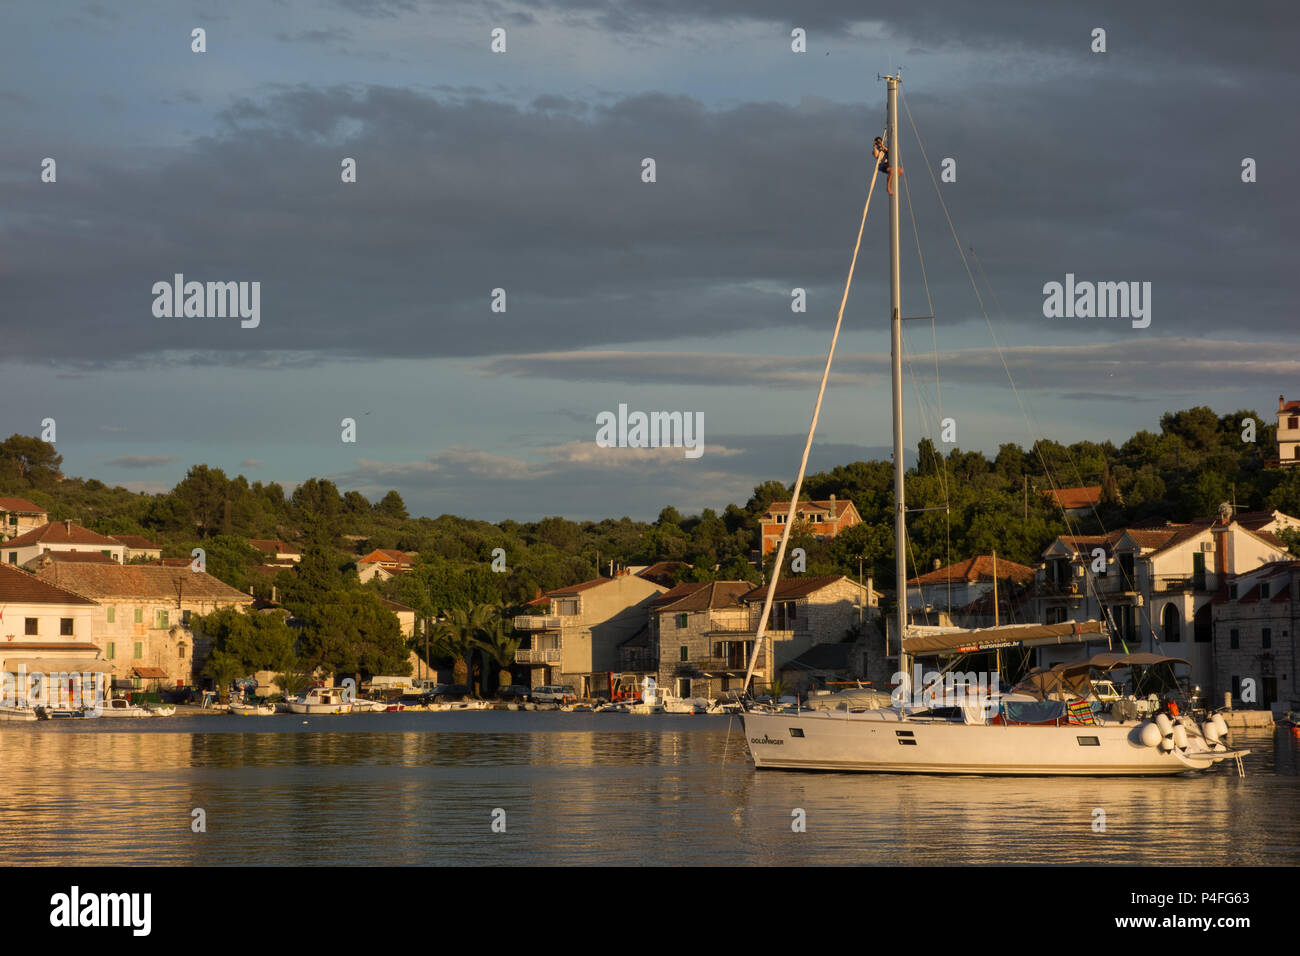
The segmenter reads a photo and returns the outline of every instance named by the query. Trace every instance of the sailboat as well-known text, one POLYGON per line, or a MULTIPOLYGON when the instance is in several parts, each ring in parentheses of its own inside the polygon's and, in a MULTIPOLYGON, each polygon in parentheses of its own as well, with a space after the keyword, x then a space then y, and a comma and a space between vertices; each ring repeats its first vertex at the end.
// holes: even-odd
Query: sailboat
MULTIPOLYGON (((1120 710, 1101 714, 1092 707, 1090 687, 1094 668, 1106 675, 1116 668, 1168 662, 1138 660, 1152 655, 1102 655, 1054 674, 1053 691, 1021 693, 996 698, 968 695, 962 706, 937 708, 909 695, 908 652, 957 651, 1079 640, 1106 627, 1100 621, 985 628, 971 631, 955 628, 909 627, 907 619, 902 391, 902 340, 899 189, 892 189, 889 197, 894 489, 900 692, 890 708, 776 711, 747 707, 742 714, 744 735, 756 768, 977 775, 1164 775, 1206 770, 1227 759, 1240 760, 1250 751, 1228 749, 1224 719, 1216 714, 1201 722, 1173 707, 1157 713, 1120 710)), ((767 591, 745 680, 747 691, 761 648, 813 438, 853 273, 851 267, 808 437, 767 591)), ((900 75, 887 76, 887 158, 892 170, 900 170, 897 103, 900 75)), ((867 195, 868 209, 878 168, 867 195)))

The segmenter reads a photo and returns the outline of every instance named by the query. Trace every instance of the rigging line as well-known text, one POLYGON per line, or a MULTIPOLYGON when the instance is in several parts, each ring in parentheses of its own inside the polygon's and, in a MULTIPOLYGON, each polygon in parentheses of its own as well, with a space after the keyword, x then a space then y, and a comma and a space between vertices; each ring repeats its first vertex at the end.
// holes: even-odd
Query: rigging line
MULTIPOLYGON (((1111 602, 1104 600, 1091 568, 1091 562, 1084 560, 1083 565, 1086 585, 1090 590, 1100 609, 1107 613, 1111 602)), ((1005 321, 1006 315, 982 265, 982 261, 972 246, 970 252, 997 310, 1005 321)), ((1068 446, 1058 442, 1081 487, 1084 481, 1081 471, 1068 446)), ((1088 503, 1094 518, 1101 529, 1103 538, 1108 538, 1111 533, 1094 504, 1088 503)), ((1040 447, 1039 458, 1043 466, 1045 475, 1055 491, 1056 484, 1040 447)), ((1076 533, 1071 525, 1069 516, 1058 495, 1056 502, 1061 509, 1063 522, 1069 532, 1076 533)), ((1125 571, 1121 563, 1117 570, 1131 587, 1136 588, 1136 582, 1125 571)), ((1147 619, 1148 629, 1155 635, 1149 610, 1142 612, 1147 619)), ((1028 420, 1032 413, 1027 413, 1027 426, 1028 420)), ((1034 427, 1030 426, 1032 437, 1034 427)))
MULTIPOLYGON (((1025 405, 997 338, 964 249, 957 234, 920 136, 905 95, 900 89, 900 97, 931 180, 973 290, 998 355, 1021 411, 1031 443, 1031 448, 1036 450, 1048 481, 1054 491, 1058 489, 1048 467, 1040 444, 1035 438, 1025 405)), ((1064 525, 1070 530, 1069 516, 1064 514, 1063 508, 1064 525)), ((1101 602, 1099 593, 1097 599, 1100 608, 1101 602)), ((1085 562, 1085 575, 1089 567, 1085 562)))
MULTIPOLYGON (((870 203, 879 170, 879 163, 873 163, 873 171, 854 250, 852 256, 827 358, 813 412, 809 431, 795 483, 792 489, 790 506, 782 533, 755 636, 754 647, 747 669, 742 694, 748 691, 763 642, 777 584, 798 505, 799 497, 828 379, 861 244, 870 203)), ((769 673, 775 675, 775 654, 774 649, 768 664, 769 673)), ((762 559, 762 543, 760 539, 760 562, 762 559)))
MULTIPOLYGON (((916 243, 921 276, 927 300, 927 313, 930 317, 932 337, 932 349, 934 357, 937 410, 937 417, 942 427, 942 397, 935 313, 919 235, 919 230, 916 223, 913 203, 910 196, 910 184, 905 180, 904 189, 907 205, 916 243)), ((947 460, 945 456, 940 469, 940 479, 945 501, 945 559, 948 566, 952 565, 951 532, 951 504, 948 487, 947 460)), ((952 601, 951 588, 951 577, 949 577, 947 587, 949 607, 952 601)))

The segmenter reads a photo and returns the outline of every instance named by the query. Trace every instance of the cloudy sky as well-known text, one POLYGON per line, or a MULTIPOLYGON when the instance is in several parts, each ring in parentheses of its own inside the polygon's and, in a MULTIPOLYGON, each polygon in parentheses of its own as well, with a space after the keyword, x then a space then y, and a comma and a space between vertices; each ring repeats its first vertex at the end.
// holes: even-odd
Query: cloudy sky
MULTIPOLYGON (((66 471, 145 491, 170 488, 195 461, 289 486, 316 475, 375 497, 395 486, 414 513, 500 518, 652 516, 669 503, 686 513, 745 499, 761 479, 793 480, 872 170, 869 141, 884 127, 884 71, 903 67, 902 153, 904 314, 937 316, 907 325, 907 445, 954 417, 960 446, 994 451, 1002 441, 1123 439, 1176 407, 1274 410, 1278 394, 1300 395, 1297 70, 1295 5, 1258 2, 1245 17, 1219 3, 921 3, 865 4, 857 0, 317 0, 96 3, 9 3, 0 37, 0 208, 0 431, 34 434, 53 417, 66 471), (1080 280, 1151 282, 1151 325, 1137 330, 1128 319, 1044 318, 1043 286, 1070 273, 1080 280), (705 455, 596 446, 596 415, 628 408, 703 413, 705 455), (151 287, 180 273, 189 281, 260 281, 260 325, 243 329, 238 319, 155 317, 151 287), (956 181, 933 183, 925 160, 954 160, 956 181), (979 287, 978 300, 938 199, 941 194, 979 287), (356 159, 357 182, 340 181, 343 158, 356 159), (791 289, 806 289, 807 311, 791 311, 791 289), (341 441, 343 418, 356 419, 356 443, 341 441), (1256 161, 1257 182, 1242 183, 1243 158, 1256 161), (791 51, 793 29, 806 30, 807 52, 791 51), (194 28, 206 30, 206 53, 191 51, 194 28), (44 158, 56 160, 56 182, 41 181, 44 158), (491 311, 495 288, 506 289, 506 312, 491 311), (641 181, 644 158, 655 159, 656 182, 641 181), (1105 29, 1106 53, 1092 52, 1094 29, 1105 29), (491 50, 493 30, 505 30, 505 53, 491 50)), ((876 192, 811 467, 888 454, 887 206, 876 192)))

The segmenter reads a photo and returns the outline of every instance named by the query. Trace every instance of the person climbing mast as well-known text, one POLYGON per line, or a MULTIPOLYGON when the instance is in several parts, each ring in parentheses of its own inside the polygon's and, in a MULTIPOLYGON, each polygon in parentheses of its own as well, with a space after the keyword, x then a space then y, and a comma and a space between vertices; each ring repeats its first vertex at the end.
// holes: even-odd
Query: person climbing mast
MULTIPOLYGON (((887 175, 887 192, 892 197, 894 193, 894 172, 889 161, 889 152, 881 137, 876 137, 873 144, 873 156, 879 160, 879 171, 887 175)), ((901 167, 898 172, 902 172, 901 167)))

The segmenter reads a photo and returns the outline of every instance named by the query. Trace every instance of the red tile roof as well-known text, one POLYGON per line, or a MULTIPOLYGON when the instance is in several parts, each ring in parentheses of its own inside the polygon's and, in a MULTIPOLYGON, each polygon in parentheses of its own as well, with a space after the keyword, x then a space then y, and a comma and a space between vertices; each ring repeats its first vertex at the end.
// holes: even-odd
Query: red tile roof
MULTIPOLYGON (((826 511, 832 513, 838 521, 852 504, 852 500, 836 498, 836 500, 800 501, 797 510, 796 514, 801 515, 821 511, 826 511)), ((770 504, 766 514, 770 515, 776 514, 785 515, 789 514, 790 501, 775 501, 770 504)))
POLYGON ((377 549, 358 560, 357 564, 364 563, 389 562, 407 565, 413 564, 413 557, 399 550, 387 549, 377 549))
MULTIPOLYGON (((971 583, 982 581, 992 582, 994 562, 991 555, 979 555, 927 573, 916 577, 906 583, 911 586, 946 583, 953 581, 961 581, 971 583)), ((1004 559, 996 561, 998 579, 1026 583, 1033 580, 1035 569, 1004 559)))
POLYGON ((665 595, 652 604, 655 611, 672 613, 742 607, 741 598, 752 590, 752 585, 748 582, 723 581, 725 582, 705 582, 695 585, 692 591, 666 604, 660 602, 665 595))
POLYGON ((1042 493, 1048 496, 1054 497, 1059 506, 1066 510, 1088 508, 1099 503, 1102 495, 1102 485, 1066 488, 1050 489, 1042 493))
POLYGON ((110 536, 122 544, 134 550, 161 550, 161 547, 143 536, 128 534, 118 534, 110 536))
POLYGON ((42 580, 93 598, 137 597, 182 600, 221 601, 238 604, 251 603, 253 597, 227 585, 206 572, 196 572, 188 568, 150 564, 135 565, 71 564, 55 563, 39 572, 37 576, 42 580))
POLYGON ((0 497, 0 512, 11 512, 33 514, 43 514, 47 513, 46 509, 22 498, 16 497, 0 497))
POLYGON ((26 603, 92 605, 96 602, 67 589, 47 582, 34 575, 9 565, 0 565, 0 604, 19 604, 26 603))
POLYGON ((616 579, 601 577, 573 585, 548 591, 545 596, 552 597, 569 596, 604 584, 616 579))
POLYGON ((29 531, 4 543, 6 548, 21 547, 37 544, 82 544, 100 547, 121 547, 119 543, 111 538, 98 534, 72 522, 51 522, 29 531))
MULTIPOLYGON (((800 577, 783 579, 778 582, 774 599, 786 599, 808 595, 843 580, 849 580, 843 575, 800 577)), ((765 585, 752 589, 742 596, 742 600, 749 603, 765 601, 767 586, 765 585)))
POLYGON ((638 572, 638 576, 670 588, 678 570, 682 568, 689 568, 690 566, 687 562, 679 561, 660 561, 649 566, 638 572))
POLYGON ((299 549, 285 542, 278 539, 249 539, 250 546, 265 553, 272 554, 280 553, 291 554, 301 554, 299 549))
POLYGON ((32 564, 38 561, 42 563, 59 562, 104 563, 117 564, 116 559, 99 551, 48 551, 26 563, 32 564))

